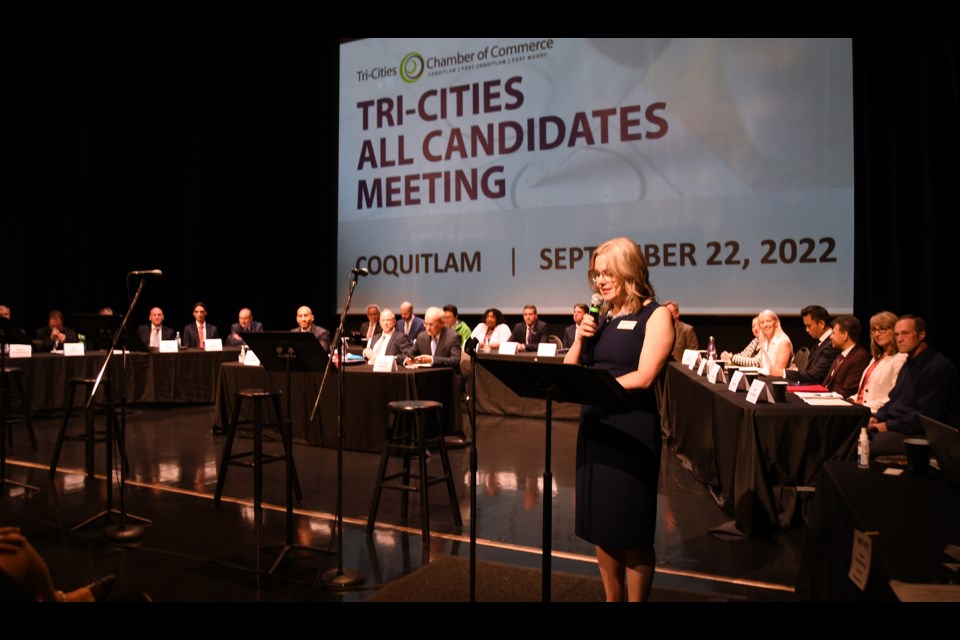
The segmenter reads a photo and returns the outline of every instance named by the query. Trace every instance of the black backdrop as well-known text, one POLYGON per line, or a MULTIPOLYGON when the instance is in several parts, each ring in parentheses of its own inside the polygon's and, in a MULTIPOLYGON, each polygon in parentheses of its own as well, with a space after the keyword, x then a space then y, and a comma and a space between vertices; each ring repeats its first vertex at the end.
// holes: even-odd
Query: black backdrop
MULTIPOLYGON (((45 323, 49 309, 89 313, 107 304, 119 312, 127 307, 123 276, 130 270, 160 268, 164 278, 148 281, 133 323, 145 323, 150 306, 162 305, 169 325, 180 328, 189 321, 194 300, 207 302, 211 321, 225 331, 241 306, 250 306, 269 329, 294 327, 296 306, 311 305, 319 323, 332 329, 336 315, 336 191, 338 38, 305 40, 67 41, 3 41, 0 45, 0 150, 2 178, 0 193, 0 303, 12 306, 14 321, 30 332, 45 323)), ((856 179, 856 259, 854 311, 864 323, 878 309, 926 316, 932 341, 955 362, 960 361, 960 348, 944 339, 956 289, 955 238, 949 228, 957 207, 960 164, 960 47, 956 40, 854 39, 856 179)), ((749 320, 703 316, 688 318, 702 338, 714 333, 723 348, 739 347, 749 339, 749 320)), ((811 282, 809 299, 797 301, 797 308, 814 302, 829 282, 811 282)), ((785 318, 785 326, 795 341, 804 337, 798 318, 785 318)), ((360 288, 353 309, 361 314, 366 301, 360 288)))

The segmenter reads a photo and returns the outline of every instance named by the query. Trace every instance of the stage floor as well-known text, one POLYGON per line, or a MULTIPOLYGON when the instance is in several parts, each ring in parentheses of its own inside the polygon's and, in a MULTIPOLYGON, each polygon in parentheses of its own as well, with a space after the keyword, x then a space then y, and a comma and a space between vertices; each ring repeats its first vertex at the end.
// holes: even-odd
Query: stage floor
MULTIPOLYGON (((36 486, 36 493, 10 485, 0 504, 0 525, 19 525, 46 559, 58 588, 73 588, 110 572, 118 575, 117 591, 145 591, 157 602, 362 602, 383 586, 423 567, 418 501, 412 496, 409 522, 400 522, 399 493, 384 491, 373 537, 364 532, 379 455, 347 451, 343 455, 343 559, 338 559, 335 533, 337 450, 296 444, 295 459, 305 499, 295 506, 293 542, 316 550, 289 555, 271 577, 263 575, 276 559, 276 550, 255 550, 286 541, 282 463, 264 466, 265 515, 258 536, 252 505, 252 473, 239 467, 230 468, 222 506, 216 508, 213 498, 224 437, 212 435, 213 406, 134 408, 127 415, 127 452, 131 468, 125 497, 128 513, 150 519, 140 539, 124 545, 105 541, 106 517, 74 533, 69 529, 103 510, 106 497, 103 445, 97 445, 96 478, 88 482, 83 475, 83 444, 66 442, 54 480, 48 479, 48 468, 60 420, 54 417, 34 421, 40 451, 31 452, 23 425, 14 425, 14 446, 7 454, 7 479, 36 486), (360 574, 364 584, 350 589, 330 588, 321 576, 339 567, 360 574)), ((762 538, 726 541, 710 535, 709 530, 730 520, 701 485, 674 460, 666 445, 661 473, 655 590, 685 592, 709 600, 793 602, 803 534, 803 525, 762 538)), ((481 560, 535 568, 541 567, 544 448, 544 422, 480 415, 478 429, 477 557, 481 560)), ((553 424, 553 571, 598 577, 592 546, 573 535, 576 423, 561 421, 553 424)), ((442 484, 430 490, 432 540, 427 554, 432 561, 444 556, 468 557, 470 529, 469 448, 449 451, 464 523, 457 531, 442 484)), ((434 454, 428 465, 440 469, 439 457, 434 454)), ((119 493, 114 485, 114 507, 120 508, 119 493)), ((73 418, 72 430, 82 429, 81 419, 73 418)), ((235 451, 249 443, 237 439, 235 451)))

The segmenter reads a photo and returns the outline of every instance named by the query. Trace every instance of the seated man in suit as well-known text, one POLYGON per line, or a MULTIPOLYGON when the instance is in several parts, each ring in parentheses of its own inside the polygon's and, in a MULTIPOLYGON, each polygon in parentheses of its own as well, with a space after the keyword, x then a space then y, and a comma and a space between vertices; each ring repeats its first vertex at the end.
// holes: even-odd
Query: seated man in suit
POLYGON ((385 309, 379 312, 381 332, 375 335, 373 344, 363 350, 363 355, 368 362, 374 362, 378 356, 384 355, 398 356, 401 363, 411 354, 413 347, 405 335, 396 330, 397 320, 391 309, 385 309))
POLYGON ((548 341, 548 331, 546 323, 538 319, 538 313, 535 305, 530 304, 525 306, 523 310, 524 321, 515 326, 511 336, 511 341, 519 343, 518 349, 522 351, 537 351, 537 344, 548 341))
POLYGON ((923 428, 919 420, 920 414, 955 427, 960 426, 960 377, 954 364, 939 352, 928 345, 925 321, 919 316, 905 315, 900 317, 895 326, 895 337, 899 352, 907 355, 894 387, 890 392, 889 401, 878 410, 875 417, 870 418, 869 430, 872 435, 871 456, 906 453, 903 443, 904 437, 923 437, 923 428))
POLYGON ((381 311, 379 306, 375 304, 369 304, 366 309, 367 321, 363 322, 360 328, 359 334, 365 348, 371 347, 378 335, 382 330, 380 321, 381 311))
POLYGON ((845 398, 855 394, 858 390, 861 377, 871 358, 869 351, 858 343, 861 330, 861 325, 858 319, 851 315, 841 315, 833 319, 833 324, 831 338, 833 346, 840 352, 823 382, 823 386, 829 390, 838 393, 845 398))
POLYGON ((675 361, 680 362, 682 361, 683 354, 686 349, 698 350, 699 346, 698 340, 694 328, 690 325, 680 321, 679 304, 675 301, 669 300, 662 304, 672 313, 675 331, 675 342, 673 350, 673 357, 675 361))
POLYGON ((563 348, 569 349, 573 344, 576 339, 576 332, 585 314, 589 313, 589 306, 584 303, 577 303, 573 309, 573 317, 574 323, 566 327, 563 339, 563 348))
POLYGON ((173 328, 162 326, 165 318, 162 309, 158 307, 154 307, 150 311, 148 324, 140 325, 137 330, 138 335, 141 341, 151 349, 159 349, 161 340, 171 340, 175 339, 176 332, 173 328))
POLYGON ((37 330, 34 338, 34 342, 38 351, 50 351, 63 349, 63 344, 68 342, 73 343, 79 341, 78 334, 74 330, 64 327, 64 321, 62 312, 58 310, 52 310, 48 316, 48 325, 37 330))
POLYGON ((459 333, 443 325, 443 310, 437 307, 431 307, 426 310, 424 318, 425 330, 418 335, 410 356, 404 361, 404 365, 415 364, 430 364, 435 367, 451 367, 459 373, 461 353, 461 341, 459 333))
POLYGON ((401 317, 397 322, 397 330, 405 334, 412 344, 414 343, 417 336, 424 331, 424 320, 415 316, 412 302, 406 301, 400 304, 401 317))
POLYGON ((810 352, 806 365, 803 369, 789 369, 771 368, 769 372, 771 376, 783 377, 794 383, 819 385, 824 380, 839 352, 833 345, 830 339, 832 333, 830 316, 826 309, 818 305, 809 305, 800 311, 806 331, 813 338, 818 341, 816 345, 810 352))
POLYGON ((312 333, 317 339, 325 351, 329 353, 332 342, 332 336, 329 331, 319 326, 314 324, 314 317, 311 308, 306 306, 302 306, 298 308, 296 318, 299 326, 291 330, 291 332, 303 332, 312 333))
POLYGON ((244 308, 239 311, 238 322, 231 325, 230 332, 226 341, 227 345, 238 346, 245 344, 241 334, 248 332, 262 332, 263 328, 262 323, 254 320, 250 309, 244 308))
POLYGON ((207 339, 219 339, 220 337, 216 326, 206 322, 207 310, 204 302, 198 302, 194 304, 193 313, 196 322, 187 324, 184 328, 181 337, 182 346, 185 348, 195 348, 204 349, 207 339))

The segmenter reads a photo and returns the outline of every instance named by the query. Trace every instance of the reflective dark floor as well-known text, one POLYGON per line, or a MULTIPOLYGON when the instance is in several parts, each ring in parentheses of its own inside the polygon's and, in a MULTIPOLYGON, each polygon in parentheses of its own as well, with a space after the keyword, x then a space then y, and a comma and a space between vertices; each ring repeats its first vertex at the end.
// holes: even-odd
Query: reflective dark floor
MULTIPOLYGON (((373 536, 364 534, 380 456, 347 450, 343 455, 343 555, 336 555, 337 451, 295 444, 295 459, 304 496, 295 507, 292 541, 309 549, 291 551, 270 576, 266 574, 278 556, 278 549, 260 549, 285 543, 283 464, 264 466, 264 516, 258 528, 252 505, 253 474, 239 467, 230 467, 222 506, 216 507, 213 499, 224 436, 212 435, 213 407, 135 408, 127 414, 127 449, 130 468, 124 501, 129 515, 150 519, 139 539, 125 543, 111 542, 103 535, 121 520, 117 514, 106 515, 73 533, 70 529, 104 510, 107 503, 103 445, 97 445, 96 479, 85 480, 82 443, 66 442, 56 475, 51 481, 47 474, 60 420, 54 417, 34 421, 40 451, 31 452, 23 425, 14 425, 14 446, 7 454, 7 479, 36 486, 36 492, 9 485, 0 504, 0 525, 19 525, 46 559, 56 584, 69 589, 111 572, 119 577, 117 589, 148 592, 156 602, 358 602, 370 598, 382 586, 444 555, 468 557, 470 527, 469 448, 454 449, 449 452, 464 521, 462 529, 457 529, 442 485, 430 490, 431 543, 425 555, 421 544, 419 510, 414 496, 407 524, 400 521, 400 494, 384 492, 373 536), (329 583, 340 571, 363 579, 360 587, 343 588, 329 583)), ((656 546, 658 570, 654 586, 667 601, 670 593, 694 594, 709 600, 792 602, 803 534, 802 526, 764 538, 726 541, 710 536, 708 530, 729 520, 702 486, 676 463, 664 446, 656 546)), ((478 429, 477 559, 535 568, 541 567, 544 448, 544 422, 480 415, 478 429)), ((592 546, 573 534, 575 423, 553 422, 553 571, 598 577, 592 546)), ((114 484, 113 508, 122 508, 118 486, 114 484)), ((433 455, 427 467, 440 469, 438 455, 433 455)), ((75 418, 71 428, 82 429, 80 418, 75 418)), ((269 443, 267 450, 279 450, 279 443, 269 443)))

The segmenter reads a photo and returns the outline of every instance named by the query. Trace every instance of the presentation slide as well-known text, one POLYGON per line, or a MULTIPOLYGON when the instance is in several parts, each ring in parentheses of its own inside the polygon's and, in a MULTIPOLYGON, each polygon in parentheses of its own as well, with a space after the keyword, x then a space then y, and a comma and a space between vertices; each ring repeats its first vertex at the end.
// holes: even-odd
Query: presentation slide
POLYGON ((678 299, 685 315, 753 315, 765 308, 794 315, 800 306, 817 303, 836 313, 852 312, 854 243, 852 51, 850 39, 390 39, 364 39, 341 45, 339 110, 338 255, 339 304, 343 305, 351 269, 369 270, 358 286, 350 313, 363 313, 368 301, 395 308, 408 299, 420 313, 427 306, 457 305, 463 315, 494 307, 516 316, 525 304, 536 304, 541 314, 567 314, 575 303, 589 301, 588 266, 592 250, 608 238, 627 235, 645 253, 659 300, 678 299))

